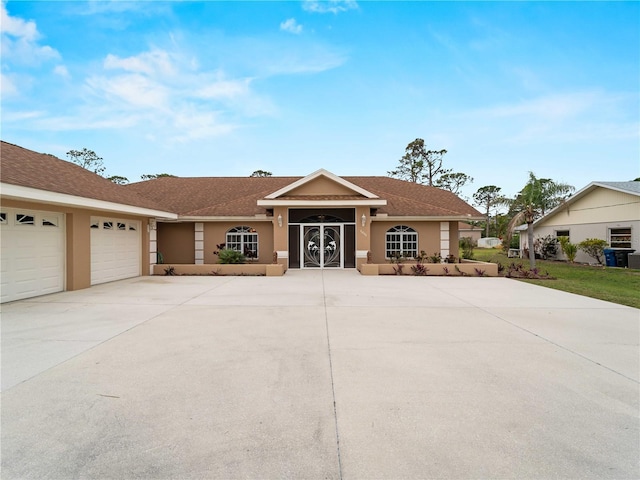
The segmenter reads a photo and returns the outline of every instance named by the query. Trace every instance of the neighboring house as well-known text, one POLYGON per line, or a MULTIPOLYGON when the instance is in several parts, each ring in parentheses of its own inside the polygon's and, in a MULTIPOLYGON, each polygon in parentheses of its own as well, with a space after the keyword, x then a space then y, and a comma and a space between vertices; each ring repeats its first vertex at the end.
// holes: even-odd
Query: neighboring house
POLYGON ((462 222, 459 222, 458 225, 459 238, 471 238, 475 244, 480 240, 482 233, 482 227, 474 226, 470 224, 462 222))
MULTIPOLYGON (((566 236, 575 244, 589 238, 605 239, 611 248, 622 248, 640 251, 640 182, 592 182, 543 217, 534 222, 534 238, 543 237, 550 235, 555 237, 566 236)), ((577 262, 592 263, 596 261, 580 250, 575 258, 577 262)), ((520 234, 521 252, 526 246, 526 234, 520 234)), ((559 258, 564 258, 563 254, 559 251, 559 258)), ((526 224, 522 230, 526 233, 526 224)))
POLYGON ((220 244, 246 253, 254 262, 270 264, 275 260, 286 268, 357 268, 368 261, 381 264, 397 253, 412 258, 422 252, 458 256, 459 221, 484 219, 479 212, 451 192, 387 177, 340 177, 322 169, 304 177, 217 177, 195 178, 165 177, 121 186, 70 163, 3 142, 1 171, 2 231, 2 272, 3 302, 63 290, 72 290, 111 280, 149 274, 160 254, 166 264, 215 264, 218 259, 214 253, 220 244))
POLYGON ((76 165, 49 155, 38 153, 1 141, 0 185, 1 301, 6 302, 66 290, 76 290, 100 283, 147 274, 150 267, 150 226, 159 218, 176 219, 177 215, 164 209, 156 203, 76 165))

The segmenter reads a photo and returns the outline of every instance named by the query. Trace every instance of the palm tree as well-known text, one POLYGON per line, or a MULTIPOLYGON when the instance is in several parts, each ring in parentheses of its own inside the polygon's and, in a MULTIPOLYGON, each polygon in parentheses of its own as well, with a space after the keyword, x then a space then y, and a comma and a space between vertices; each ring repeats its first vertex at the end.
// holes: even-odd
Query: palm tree
POLYGON ((527 222, 527 238, 529 254, 530 268, 535 268, 535 257, 533 223, 538 218, 544 215, 546 212, 562 203, 575 188, 567 184, 555 182, 550 179, 540 179, 535 176, 533 172, 529 172, 529 179, 527 183, 517 196, 510 203, 510 211, 515 213, 508 225, 507 229, 510 236, 516 226, 527 222))

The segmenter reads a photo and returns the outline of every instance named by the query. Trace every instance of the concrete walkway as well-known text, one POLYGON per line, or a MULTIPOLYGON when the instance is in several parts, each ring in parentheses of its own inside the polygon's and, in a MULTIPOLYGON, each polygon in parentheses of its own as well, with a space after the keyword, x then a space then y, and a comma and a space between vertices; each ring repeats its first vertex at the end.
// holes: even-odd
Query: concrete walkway
POLYGON ((501 278, 401 277, 365 277, 351 271, 290 271, 283 277, 144 277, 2 305, 2 479, 237 479, 407 479, 430 478, 463 479, 636 479, 640 477, 639 310, 501 278))

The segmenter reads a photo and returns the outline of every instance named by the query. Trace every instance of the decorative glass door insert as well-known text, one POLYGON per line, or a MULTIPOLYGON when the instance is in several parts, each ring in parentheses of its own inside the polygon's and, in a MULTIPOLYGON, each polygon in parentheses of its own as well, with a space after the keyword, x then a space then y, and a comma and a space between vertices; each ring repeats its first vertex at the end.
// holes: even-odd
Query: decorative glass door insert
POLYGON ((340 268, 342 264, 341 233, 342 225, 305 225, 303 229, 302 247, 303 253, 304 268, 340 268))

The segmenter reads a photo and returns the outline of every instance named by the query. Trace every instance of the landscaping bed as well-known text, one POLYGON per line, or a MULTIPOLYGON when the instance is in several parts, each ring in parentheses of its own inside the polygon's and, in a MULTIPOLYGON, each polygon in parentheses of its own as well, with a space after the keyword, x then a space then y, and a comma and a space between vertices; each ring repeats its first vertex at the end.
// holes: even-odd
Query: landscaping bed
POLYGON ((469 260, 464 260, 460 263, 425 263, 409 262, 377 264, 365 264, 361 265, 359 270, 362 275, 404 275, 427 276, 482 276, 493 277, 498 276, 498 266, 493 263, 469 260))
POLYGON ((201 264, 197 265, 193 264, 157 264, 153 266, 153 275, 188 275, 237 276, 241 275, 250 276, 282 276, 285 271, 284 266, 280 264, 201 264))

